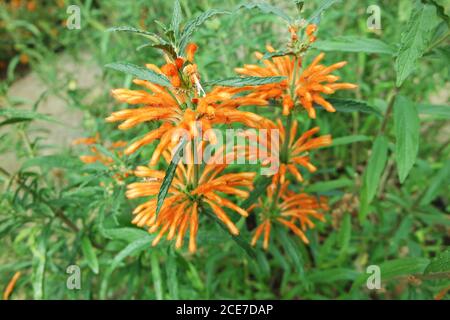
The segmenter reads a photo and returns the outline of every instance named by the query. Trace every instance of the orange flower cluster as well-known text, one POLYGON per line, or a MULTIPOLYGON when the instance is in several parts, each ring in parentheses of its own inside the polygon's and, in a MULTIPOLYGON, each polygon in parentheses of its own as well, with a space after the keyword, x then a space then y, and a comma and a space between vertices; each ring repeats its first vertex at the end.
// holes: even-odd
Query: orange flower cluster
POLYGON ((285 226, 307 243, 307 239, 304 232, 307 228, 313 228, 314 224, 310 218, 315 218, 324 221, 323 211, 328 210, 327 201, 324 197, 317 198, 304 193, 296 194, 289 190, 286 175, 289 172, 297 182, 304 182, 303 177, 297 166, 302 167, 311 172, 318 170, 310 161, 309 151, 331 145, 331 135, 313 137, 319 130, 319 126, 309 130, 297 136, 298 122, 292 119, 292 112, 296 106, 304 108, 310 118, 316 118, 315 104, 319 105, 329 112, 335 112, 334 107, 322 97, 331 94, 340 89, 355 89, 356 85, 348 83, 338 83, 339 77, 331 73, 347 64, 343 61, 327 66, 320 64, 325 54, 321 53, 308 65, 303 67, 303 58, 301 51, 316 40, 317 25, 312 24, 305 27, 304 41, 298 35, 299 28, 295 26, 290 26, 291 39, 290 48, 300 48, 298 52, 279 56, 273 47, 267 46, 268 52, 275 55, 270 59, 264 59, 263 53, 257 52, 256 56, 265 65, 244 65, 244 67, 235 69, 238 74, 249 76, 267 77, 278 76, 285 76, 286 80, 281 82, 262 85, 246 96, 250 98, 257 97, 277 101, 282 107, 282 114, 287 118, 285 127, 281 120, 277 119, 276 124, 280 134, 279 144, 282 146, 277 155, 281 161, 278 173, 273 175, 272 183, 267 190, 267 196, 265 200, 261 199, 250 209, 258 211, 259 224, 255 231, 251 242, 254 246, 264 232, 263 248, 268 250, 271 226, 274 222, 285 226))
MULTIPOLYGON (((133 223, 140 227, 147 227, 149 232, 157 234, 152 245, 156 245, 165 235, 168 240, 175 240, 175 248, 180 248, 189 232, 189 251, 194 252, 197 247, 196 238, 201 218, 210 210, 235 235, 239 234, 239 230, 224 208, 245 217, 252 211, 260 218, 251 242, 254 246, 263 233, 263 248, 268 249, 272 223, 283 225, 307 243, 305 229, 314 227, 313 219, 324 221, 323 211, 328 209, 326 199, 302 193, 297 194, 290 190, 288 179, 292 176, 295 182, 303 182, 301 167, 313 173, 317 168, 311 163, 309 151, 331 144, 331 135, 317 136, 318 127, 299 133, 298 122, 292 118, 293 111, 300 107, 305 108, 311 118, 316 118, 314 104, 320 105, 330 112, 336 111, 322 96, 331 94, 338 90, 356 88, 352 83, 338 83, 339 77, 331 73, 344 66, 345 61, 328 66, 319 64, 325 55, 320 54, 307 66, 303 68, 303 50, 316 40, 317 25, 310 25, 305 28, 305 36, 301 37, 297 35, 299 27, 290 26, 292 46, 301 50, 283 55, 275 54, 271 59, 263 59, 263 54, 256 53, 257 58, 263 61, 264 66, 248 65, 235 70, 241 75, 255 77, 286 77, 283 81, 254 86, 233 87, 217 86, 205 92, 195 59, 198 48, 195 44, 187 45, 183 57, 165 53, 166 63, 161 67, 151 64, 145 65, 148 69, 166 79, 170 85, 163 85, 140 79, 132 81, 142 89, 113 89, 112 94, 117 101, 138 107, 115 111, 107 118, 107 122, 121 122, 118 129, 125 130, 146 123, 158 121, 161 125, 140 137, 126 148, 124 153, 128 155, 149 144, 159 141, 147 166, 138 166, 134 173, 140 181, 129 184, 126 194, 129 199, 146 198, 134 211, 133 223), (203 150, 207 144, 215 142, 215 135, 206 137, 200 135, 216 125, 240 123, 249 128, 274 129, 279 131, 279 141, 258 142, 261 147, 272 150, 271 144, 278 143, 282 148, 266 157, 278 157, 281 162, 279 170, 272 178, 272 183, 267 190, 267 197, 262 197, 246 211, 228 197, 246 198, 253 187, 254 173, 225 173, 228 161, 223 164, 197 164, 193 162, 194 150, 203 150), (167 173, 154 168, 163 157, 166 163, 171 162, 171 153, 180 143, 182 135, 187 139, 188 161, 176 166, 173 180, 161 205, 158 198, 167 173), (282 116, 287 119, 285 126, 280 118, 274 122, 260 115, 239 109, 246 106, 268 106, 274 99, 282 108, 282 116)), ((232 151, 243 150, 247 160, 258 156, 245 146, 236 146, 232 151)), ((225 160, 234 154, 225 153, 225 160)), ((263 166, 269 159, 260 159, 263 166)), ((274 49, 268 45, 268 51, 274 53, 274 49)))
MULTIPOLYGON (((199 76, 197 72, 197 66, 193 64, 196 45, 187 45, 186 59, 180 57, 173 61, 169 61, 161 68, 151 64, 146 67, 160 74, 166 75, 174 87, 166 88, 148 81, 136 79, 132 82, 148 90, 114 89, 112 94, 116 100, 133 105, 142 105, 142 107, 117 111, 107 118, 108 122, 124 121, 119 125, 119 129, 124 130, 131 128, 139 124, 158 120, 163 123, 160 127, 148 133, 127 147, 125 151, 126 156, 133 153, 140 148, 159 139, 159 143, 148 165, 152 166, 157 164, 162 153, 166 150, 173 149, 179 141, 180 134, 187 131, 191 134, 188 138, 199 136, 199 125, 204 133, 216 124, 242 123, 247 126, 255 128, 263 128, 273 125, 270 121, 261 116, 254 113, 238 110, 239 107, 253 105, 263 106, 269 104, 265 99, 257 97, 234 97, 237 93, 249 90, 248 87, 235 88, 215 87, 209 92, 202 95, 198 93, 203 90, 199 82, 199 76), (190 97, 190 89, 197 88, 194 92, 194 96, 190 97)), ((214 136, 209 138, 214 140, 214 136)))
MULTIPOLYGON (((349 89, 353 89, 358 86, 350 83, 338 83, 339 77, 331 74, 334 71, 341 68, 346 65, 345 61, 339 62, 327 67, 320 63, 324 57, 324 53, 320 53, 301 73, 296 70, 302 67, 303 58, 286 56, 278 57, 273 57, 271 60, 263 59, 264 55, 259 52, 255 52, 257 59, 262 60, 264 66, 260 66, 251 64, 244 65, 244 67, 234 69, 238 74, 250 76, 268 77, 275 76, 286 76, 287 79, 279 83, 268 84, 260 86, 253 92, 248 95, 249 98, 257 97, 261 98, 277 100, 281 102, 283 109, 283 115, 288 115, 294 107, 294 105, 298 105, 306 109, 310 118, 316 118, 316 112, 314 107, 314 103, 319 105, 329 112, 334 112, 336 111, 332 105, 323 98, 323 94, 329 95, 334 93, 338 90, 349 89)), ((268 52, 276 52, 273 47, 267 46, 268 52)))
MULTIPOLYGON (((214 213, 228 228, 233 235, 239 235, 239 230, 222 208, 225 207, 232 210, 245 217, 249 216, 247 212, 220 194, 232 195, 242 198, 248 197, 248 190, 252 188, 255 173, 232 173, 222 174, 226 166, 210 164, 205 166, 200 175, 199 184, 194 184, 193 164, 181 164, 177 165, 176 174, 159 214, 156 216, 155 212, 157 204, 156 196, 160 189, 165 172, 141 166, 134 172, 136 176, 148 180, 130 184, 126 194, 128 198, 153 197, 139 206, 132 212, 135 216, 132 222, 140 227, 147 226, 151 233, 159 231, 152 244, 156 245, 166 233, 167 240, 171 240, 176 236, 176 248, 181 248, 184 237, 189 227, 189 251, 195 252, 197 247, 196 242, 199 220, 199 207, 208 205, 214 213)), ((166 151, 163 155, 166 161, 170 162, 170 154, 166 151)))
POLYGON ((309 243, 304 231, 308 228, 312 228, 316 225, 310 219, 315 218, 325 222, 323 214, 320 210, 329 210, 324 197, 317 198, 304 193, 296 194, 288 190, 289 182, 284 182, 277 192, 275 184, 270 185, 267 191, 267 198, 263 199, 259 199, 258 203, 249 208, 248 212, 257 208, 261 209, 260 220, 260 224, 255 230, 251 243, 254 246, 263 233, 263 248, 267 250, 269 245, 269 240, 272 223, 275 222, 287 227, 305 243, 309 243), (300 228, 295 224, 299 222, 300 228))

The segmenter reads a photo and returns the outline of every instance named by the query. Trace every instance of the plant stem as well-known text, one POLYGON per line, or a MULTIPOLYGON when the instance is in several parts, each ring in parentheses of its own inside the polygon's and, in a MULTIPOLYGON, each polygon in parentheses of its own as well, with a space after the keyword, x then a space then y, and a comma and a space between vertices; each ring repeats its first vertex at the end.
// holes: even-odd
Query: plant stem
POLYGON ((388 106, 385 113, 379 132, 379 135, 384 134, 389 119, 391 114, 399 91, 399 87, 395 87, 394 91, 393 91, 391 96, 389 100, 388 106))

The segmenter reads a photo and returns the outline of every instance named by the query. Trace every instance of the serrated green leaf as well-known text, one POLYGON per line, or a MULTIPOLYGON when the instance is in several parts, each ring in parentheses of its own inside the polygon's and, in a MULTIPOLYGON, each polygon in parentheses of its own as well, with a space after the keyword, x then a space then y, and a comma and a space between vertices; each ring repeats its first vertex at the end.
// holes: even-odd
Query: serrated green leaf
POLYGON ((372 139, 373 138, 363 135, 349 135, 351 136, 347 136, 336 138, 333 139, 332 142, 331 146, 337 146, 355 143, 356 142, 362 142, 371 141, 372 139))
POLYGON ((265 77, 251 77, 236 77, 220 80, 210 81, 204 84, 210 86, 215 86, 236 87, 255 86, 281 82, 287 78, 283 76, 265 77))
POLYGON ((176 37, 177 37, 179 33, 179 29, 182 17, 182 13, 180 4, 179 0, 175 0, 171 23, 170 25, 171 31, 172 29, 174 33, 176 37))
POLYGON ((307 20, 307 22, 308 24, 313 23, 317 24, 320 20, 320 18, 323 12, 333 5, 341 1, 339 0, 324 0, 319 6, 311 15, 307 20))
POLYGON ((443 119, 450 119, 450 106, 446 105, 438 105, 422 104, 418 104, 417 107, 419 114, 424 115, 428 115, 434 118, 443 119))
POLYGON ((337 37, 332 40, 321 40, 316 42, 311 46, 314 48, 323 51, 353 52, 375 53, 392 55, 395 54, 395 50, 389 45, 380 40, 376 39, 369 38, 365 38, 353 36, 343 36, 341 37, 337 37))
POLYGON ((221 10, 211 9, 204 12, 195 18, 187 22, 180 36, 180 40, 179 44, 180 52, 183 52, 195 30, 205 22, 209 19, 215 16, 223 14, 230 14, 230 12, 221 10))
POLYGON ((420 204, 421 206, 425 206, 432 202, 439 194, 443 192, 442 186, 450 180, 450 160, 447 160, 444 165, 431 180, 429 185, 428 185, 425 193, 421 199, 420 204))
POLYGON ((277 51, 273 52, 266 52, 263 56, 261 60, 267 60, 272 58, 284 56, 292 54, 294 54, 290 51, 277 51))
POLYGON ((20 169, 24 170, 30 167, 37 166, 44 168, 59 168, 74 169, 79 168, 84 164, 77 158, 68 156, 60 155, 51 155, 47 156, 42 156, 33 158, 25 161, 20 169))
POLYGON ((385 167, 387 159, 388 148, 388 144, 387 139, 381 135, 376 138, 373 145, 372 152, 368 161, 368 164, 365 171, 363 176, 363 180, 360 197, 360 204, 361 202, 360 212, 359 216, 361 221, 364 218, 367 212, 368 206, 374 198, 376 194, 379 185, 380 179, 385 167))
POLYGON ((163 75, 155 72, 149 69, 138 66, 130 63, 124 62, 117 62, 115 63, 108 64, 104 67, 127 73, 125 74, 130 74, 139 79, 143 80, 147 80, 153 83, 166 87, 171 87, 170 81, 163 75))
POLYGON ((154 236, 145 231, 141 229, 129 227, 125 227, 121 228, 109 228, 101 230, 102 234, 107 238, 114 240, 122 240, 130 243, 140 239, 148 239, 149 241, 153 240, 154 236))
POLYGON ((432 259, 428 266, 426 268, 424 272, 424 274, 437 273, 446 272, 450 272, 450 248, 448 248, 443 252, 439 253, 436 257, 432 259))
POLYGON ((264 2, 260 3, 255 3, 243 4, 239 5, 237 9, 236 10, 244 9, 248 10, 257 9, 264 13, 271 14, 273 14, 279 17, 288 22, 291 22, 292 19, 281 9, 264 2))
POLYGON ((416 107, 414 103, 402 96, 397 96, 394 106, 394 120, 396 140, 395 151, 399 178, 401 183, 403 183, 413 166, 416 160, 419 148, 419 135, 420 125, 416 107))
POLYGON ((7 119, 0 123, 0 126, 13 123, 22 121, 41 120, 57 123, 59 123, 58 121, 47 115, 43 114, 33 111, 24 109, 16 108, 0 108, 0 117, 4 117, 7 119))
MULTIPOLYGON (((345 112, 343 113, 352 112, 360 112, 369 114, 373 114, 380 118, 382 117, 382 114, 376 109, 371 106, 366 102, 349 99, 330 98, 326 100, 335 108, 337 112, 345 112)), ((314 107, 318 109, 323 109, 323 107, 319 105, 315 104, 314 107)))
POLYGON ((99 266, 97 256, 95 252, 91 242, 87 236, 84 236, 81 241, 81 245, 84 258, 85 258, 91 270, 96 274, 98 274, 99 270, 99 266))
POLYGON ((157 204, 156 211, 155 215, 157 216, 159 213, 166 197, 167 193, 172 182, 176 171, 177 166, 182 156, 182 152, 185 145, 187 141, 184 138, 179 144, 176 149, 173 157, 166 171, 165 176, 162 182, 157 198, 157 204))
POLYGON ((156 34, 154 33, 128 26, 122 26, 118 27, 113 27, 106 30, 108 32, 128 32, 137 34, 143 36, 148 39, 152 41, 155 44, 161 44, 166 43, 166 41, 156 34))
POLYGON ((421 274, 429 263, 429 259, 418 257, 412 257, 410 258, 404 258, 383 262, 385 263, 380 264, 381 277, 382 281, 389 280, 401 276, 412 275, 417 273, 421 274))
POLYGON ((400 46, 395 63, 395 69, 397 76, 396 84, 399 88, 404 81, 413 71, 416 67, 419 59, 425 52, 433 35, 432 30, 437 25, 436 12, 436 8, 432 5, 422 3, 418 1, 411 14, 408 24, 404 33, 402 34, 400 46))

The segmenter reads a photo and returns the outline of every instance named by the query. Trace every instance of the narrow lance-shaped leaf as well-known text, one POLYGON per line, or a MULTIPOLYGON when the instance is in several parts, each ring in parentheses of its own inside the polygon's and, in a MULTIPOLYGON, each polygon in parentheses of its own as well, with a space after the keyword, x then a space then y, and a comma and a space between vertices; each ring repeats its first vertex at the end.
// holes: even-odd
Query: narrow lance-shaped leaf
POLYGON ((250 257, 254 259, 256 258, 256 254, 254 250, 249 244, 248 242, 241 238, 241 236, 236 236, 230 233, 228 229, 224 224, 217 216, 204 207, 201 207, 201 211, 205 213, 207 216, 211 218, 217 222, 218 226, 235 241, 237 245, 243 249, 250 257))
POLYGON ((179 0, 175 0, 174 6, 171 23, 170 27, 173 31, 176 37, 177 37, 179 33, 179 29, 182 17, 182 13, 180 4, 179 0))
POLYGON ((144 37, 150 40, 154 43, 156 44, 157 43, 161 44, 162 43, 166 43, 166 41, 156 34, 154 33, 128 26, 122 26, 118 27, 114 27, 107 29, 107 32, 127 32, 136 34, 144 37))
POLYGON ((138 66, 130 63, 124 62, 118 62, 114 63, 108 64, 105 67, 126 73, 126 74, 130 74, 137 78, 142 80, 146 80, 159 85, 166 87, 170 87, 171 85, 170 81, 163 75, 155 72, 149 69, 138 66))
MULTIPOLYGON (((333 105, 337 112, 360 112, 364 113, 373 114, 381 118, 382 114, 376 109, 368 104, 368 102, 349 99, 330 98, 326 100, 333 105)), ((314 104, 314 107, 318 109, 323 109, 321 105, 314 104)))
POLYGON ((382 174, 386 165, 388 149, 388 144, 387 140, 384 136, 380 135, 376 139, 373 146, 372 153, 369 159, 368 164, 363 176, 363 183, 361 191, 361 201, 360 214, 359 216, 361 221, 365 216, 368 210, 368 206, 374 198, 376 194, 382 174))
POLYGON ((316 42, 311 46, 314 48, 323 51, 353 52, 375 53, 393 55, 395 52, 393 48, 389 45, 380 40, 376 39, 366 38, 351 36, 346 36, 342 37, 339 37, 332 40, 321 40, 316 42))
POLYGON ((283 76, 265 77, 256 77, 250 76, 252 77, 239 77, 229 78, 221 80, 215 80, 205 83, 205 85, 209 86, 218 85, 216 86, 236 87, 255 86, 281 82, 287 78, 283 76))
POLYGON ((398 173, 400 181, 402 184, 408 175, 416 160, 419 148, 419 132, 420 126, 416 105, 405 97, 399 95, 396 99, 394 106, 394 120, 396 140, 395 150, 398 173))
POLYGON ((161 184, 157 199, 156 216, 158 215, 160 211, 165 199, 170 186, 173 180, 176 170, 178 164, 182 156, 182 152, 187 140, 183 138, 177 147, 173 157, 168 167, 164 178, 161 184))
POLYGON ((292 19, 281 9, 277 7, 271 5, 267 3, 251 3, 249 4, 242 4, 238 6, 237 10, 244 9, 250 10, 253 9, 258 9, 264 13, 274 14, 275 15, 279 17, 288 22, 291 22, 292 19))
POLYGON ((250 193, 249 197, 246 199, 244 201, 241 205, 242 208, 246 210, 247 209, 257 201, 260 196, 264 193, 267 187, 268 187, 272 180, 272 178, 267 176, 261 176, 256 180, 255 184, 254 182, 255 187, 250 193))
POLYGON ((183 52, 191 37, 197 28, 209 19, 217 15, 226 14, 230 14, 230 12, 221 10, 212 9, 204 12, 197 17, 187 22, 181 34, 180 39, 179 46, 180 52, 183 52))
POLYGON ((424 4, 417 0, 416 5, 411 14, 410 19, 404 33, 402 34, 400 47, 397 56, 395 63, 395 69, 397 76, 396 83, 397 87, 401 86, 405 79, 410 75, 417 65, 418 59, 422 57, 426 50, 433 35, 432 29, 433 30, 437 23, 436 8, 432 5, 424 4))
POLYGON ((308 23, 318 23, 318 22, 320 19, 321 14, 330 7, 336 3, 340 1, 341 0, 324 0, 319 6, 311 15, 307 20, 308 23))
POLYGON ((96 274, 98 274, 99 270, 99 266, 97 256, 91 243, 91 242, 87 236, 84 236, 81 242, 83 255, 87 262, 91 270, 96 274))

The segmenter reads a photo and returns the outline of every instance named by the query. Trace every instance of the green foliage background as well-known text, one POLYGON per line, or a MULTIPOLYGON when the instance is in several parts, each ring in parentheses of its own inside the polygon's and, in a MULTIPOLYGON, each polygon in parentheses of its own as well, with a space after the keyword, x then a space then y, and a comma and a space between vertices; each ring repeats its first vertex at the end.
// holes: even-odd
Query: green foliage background
MULTIPOLYGON (((322 134, 332 133, 334 145, 313 154, 319 170, 295 188, 330 197, 331 208, 326 221, 307 233, 312 245, 308 246, 282 228, 273 230, 269 253, 257 248, 253 259, 215 223, 201 224, 198 238, 199 252, 193 255, 175 249, 165 241, 154 248, 150 246, 153 236, 131 225, 131 211, 135 204, 124 197, 125 184, 116 182, 113 175, 145 162, 152 150, 121 159, 104 149, 100 150, 116 159, 116 166, 111 170, 100 164, 84 165, 77 157, 87 151, 67 145, 49 145, 46 129, 37 131, 31 124, 41 122, 48 126, 81 126, 87 137, 99 132, 106 141, 131 140, 143 133, 136 129, 122 132, 103 120, 111 111, 122 108, 110 97, 109 88, 131 86, 131 77, 102 67, 114 61, 125 61, 140 65, 164 61, 153 49, 134 50, 144 41, 127 34, 104 32, 111 26, 132 25, 156 32, 155 19, 170 24, 173 4, 163 0, 137 1, 72 1, 81 7, 81 30, 67 30, 61 23, 67 16, 65 2, 62 6, 38 4, 35 12, 11 11, 3 1, 1 5, 1 59, 7 62, 0 86, 0 153, 14 153, 18 169, 6 170, 0 161, 0 288, 5 287, 16 271, 22 272, 12 297, 19 299, 376 299, 431 299, 450 286, 449 272, 450 110, 448 103, 450 49, 449 44, 449 4, 446 0, 412 1, 336 1, 321 18, 316 48, 307 59, 319 51, 326 51, 326 64, 347 60, 349 64, 338 73, 346 81, 360 85, 356 92, 338 96, 357 102, 335 103, 338 113, 319 112, 315 122, 299 117, 303 130, 319 124, 322 134), (86 103, 91 90, 77 86, 74 74, 59 72, 54 63, 63 52, 77 64, 85 53, 104 71, 97 82, 102 91, 86 103), (66 123, 40 112, 40 104, 50 96, 57 96, 65 101, 68 114, 74 110, 83 113, 83 123, 66 123), (10 93, 11 86, 30 71, 36 73, 46 87, 37 101, 29 101, 10 93), (382 30, 374 32, 367 28, 367 6, 377 4, 381 9, 382 30), (382 290, 368 290, 366 284, 368 265, 380 265, 382 278, 382 290), (81 266, 81 290, 68 290, 66 268, 72 264, 81 266), (20 63, 22 54, 29 56, 28 66, 20 63)), ((288 39, 287 24, 279 16, 256 9, 242 10, 232 15, 219 16, 205 23, 193 37, 199 47, 197 63, 205 81, 234 76, 232 68, 254 62, 253 51, 263 51, 266 43, 281 48, 288 39)), ((234 10, 240 2, 211 0, 181 1, 182 11, 187 20, 210 8, 234 10)), ((296 6, 292 1, 271 1, 291 17, 298 17, 296 6)), ((321 1, 306 0, 302 16, 306 18, 319 7, 321 1)), ((238 224, 245 242, 251 235, 242 219, 238 224)))

